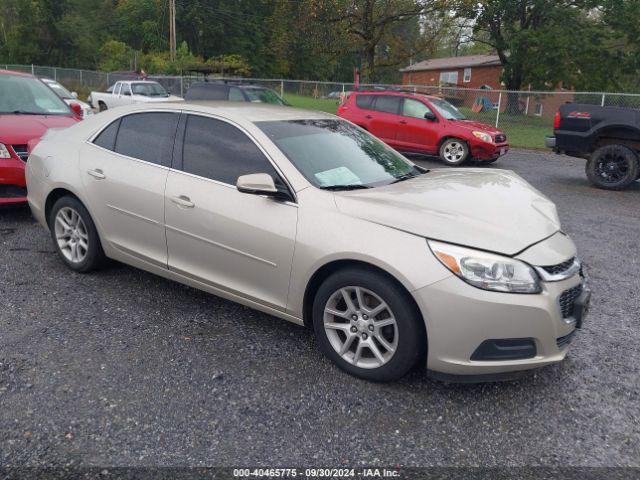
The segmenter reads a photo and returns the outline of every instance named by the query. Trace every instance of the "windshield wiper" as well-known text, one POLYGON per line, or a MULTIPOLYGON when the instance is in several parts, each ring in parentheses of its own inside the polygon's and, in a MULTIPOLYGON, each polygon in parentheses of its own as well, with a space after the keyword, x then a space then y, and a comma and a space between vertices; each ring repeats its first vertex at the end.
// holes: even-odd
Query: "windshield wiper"
POLYGON ((13 110, 15 111, 11 112, 12 114, 21 115, 47 115, 44 113, 36 112, 32 112, 20 110, 13 110))
POLYGON ((392 184, 400 182, 414 178, 428 172, 430 170, 424 169, 419 169, 417 166, 415 170, 402 175, 398 177, 393 181, 390 183, 392 184))
POLYGON ((350 184, 346 185, 338 185, 324 186, 318 187, 324 190, 336 191, 343 190, 368 189, 372 187, 366 185, 358 184, 350 184))

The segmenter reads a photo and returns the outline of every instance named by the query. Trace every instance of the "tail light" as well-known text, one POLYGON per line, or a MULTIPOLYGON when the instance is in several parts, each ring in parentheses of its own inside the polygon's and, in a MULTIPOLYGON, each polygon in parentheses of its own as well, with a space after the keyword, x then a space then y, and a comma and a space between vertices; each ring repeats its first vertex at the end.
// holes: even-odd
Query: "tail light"
POLYGON ((558 129, 560 127, 560 123, 561 119, 560 111, 557 111, 554 116, 554 120, 553 127, 554 129, 558 129))

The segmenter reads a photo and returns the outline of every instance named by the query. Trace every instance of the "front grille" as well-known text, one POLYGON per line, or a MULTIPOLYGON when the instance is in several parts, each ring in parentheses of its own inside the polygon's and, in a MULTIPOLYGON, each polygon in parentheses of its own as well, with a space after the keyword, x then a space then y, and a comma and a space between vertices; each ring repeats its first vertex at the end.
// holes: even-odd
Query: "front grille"
POLYGON ((26 162, 29 154, 28 153, 28 146, 26 145, 12 145, 12 147, 17 156, 23 161, 26 162))
POLYGON ((507 138, 506 135, 502 134, 499 134, 495 136, 495 142, 498 143, 502 143, 506 142, 507 138))
POLYGON ((565 347, 571 343, 576 332, 576 330, 574 330, 567 335, 557 338, 556 342, 559 349, 561 349, 565 347))
POLYGON ((575 258, 570 259, 557 265, 546 266, 540 267, 550 274, 555 275, 563 273, 569 269, 574 264, 575 258))
POLYGON ((573 315, 574 303, 579 296, 581 295, 582 291, 582 284, 572 288, 565 291, 560 295, 559 300, 560 307, 562 314, 562 318, 568 318, 573 315))
POLYGON ((0 185, 0 198, 19 198, 27 196, 27 192, 26 188, 14 185, 0 185))

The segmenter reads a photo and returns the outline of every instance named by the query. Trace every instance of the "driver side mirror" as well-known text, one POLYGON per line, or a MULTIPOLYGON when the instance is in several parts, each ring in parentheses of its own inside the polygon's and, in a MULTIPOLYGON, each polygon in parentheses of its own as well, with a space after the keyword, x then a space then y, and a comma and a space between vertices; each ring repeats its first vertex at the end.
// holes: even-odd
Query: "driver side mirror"
POLYGON ((264 173, 258 173, 254 174, 251 174, 240 176, 237 180, 236 186, 237 190, 243 193, 274 196, 278 194, 278 190, 271 175, 264 173))
POLYGON ((433 112, 429 111, 427 112, 425 112, 424 117, 427 121, 436 121, 437 119, 436 115, 433 112))

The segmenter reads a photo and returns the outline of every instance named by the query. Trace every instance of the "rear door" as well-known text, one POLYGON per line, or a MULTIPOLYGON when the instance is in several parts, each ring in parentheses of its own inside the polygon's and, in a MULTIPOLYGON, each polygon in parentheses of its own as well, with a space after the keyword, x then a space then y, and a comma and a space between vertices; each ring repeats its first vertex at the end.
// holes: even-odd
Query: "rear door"
POLYGON ((113 122, 96 137, 92 143, 86 143, 81 150, 80 163, 86 198, 94 219, 99 225, 104 240, 121 252, 157 266, 167 267, 167 252, 164 222, 164 190, 171 161, 179 113, 173 112, 147 112, 127 115, 113 122))
POLYGON ((425 119, 425 113, 432 113, 432 110, 424 103, 418 100, 404 97, 402 103, 402 112, 401 117, 398 122, 398 127, 396 137, 398 147, 409 151, 413 151, 425 153, 433 153, 437 152, 438 146, 438 122, 425 119))
POLYGON ((371 133, 392 146, 396 146, 396 136, 400 120, 400 112, 402 97, 391 95, 375 95, 374 97, 372 117, 369 121, 368 125, 368 129, 371 133))

